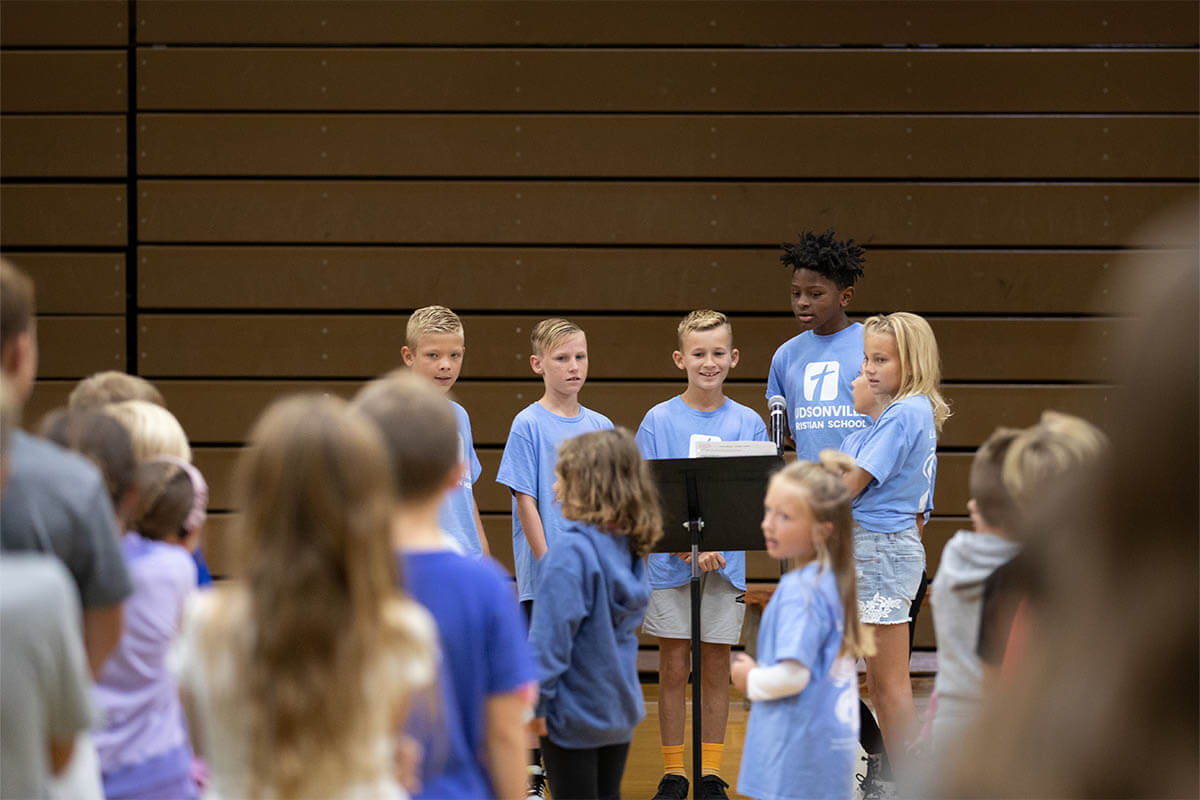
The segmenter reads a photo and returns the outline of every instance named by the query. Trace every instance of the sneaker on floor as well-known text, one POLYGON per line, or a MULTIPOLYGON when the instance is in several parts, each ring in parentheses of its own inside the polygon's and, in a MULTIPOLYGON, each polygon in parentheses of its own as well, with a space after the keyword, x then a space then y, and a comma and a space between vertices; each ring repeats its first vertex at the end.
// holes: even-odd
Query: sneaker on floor
POLYGON ((865 775, 856 775, 859 784, 855 795, 862 800, 894 800, 897 796, 895 782, 884 778, 883 771, 883 754, 867 754, 867 767, 865 775))
POLYGON ((730 785, 719 776, 714 774, 708 774, 701 777, 697 785, 697 800, 729 800, 728 796, 725 790, 730 785))
POLYGON ((546 795, 546 779, 544 771, 542 767, 537 765, 529 765, 529 781, 526 796, 526 800, 543 800, 546 795))
POLYGON ((685 776, 668 772, 662 777, 652 800, 688 800, 689 782, 685 776))

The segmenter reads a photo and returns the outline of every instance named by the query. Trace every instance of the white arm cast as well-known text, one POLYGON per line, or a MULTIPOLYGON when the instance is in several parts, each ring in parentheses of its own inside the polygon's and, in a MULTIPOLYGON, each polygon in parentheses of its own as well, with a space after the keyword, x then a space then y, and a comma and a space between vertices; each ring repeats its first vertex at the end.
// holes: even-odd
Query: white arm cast
POLYGON ((782 698, 800 693, 807 685, 811 676, 811 671, 796 660, 785 660, 769 667, 755 667, 747 674, 747 698, 755 702, 782 698))

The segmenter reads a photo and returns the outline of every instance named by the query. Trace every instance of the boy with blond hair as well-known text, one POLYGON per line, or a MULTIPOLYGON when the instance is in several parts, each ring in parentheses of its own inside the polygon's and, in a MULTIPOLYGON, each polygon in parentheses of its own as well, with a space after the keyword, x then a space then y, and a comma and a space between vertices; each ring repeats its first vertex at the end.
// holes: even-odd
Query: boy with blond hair
POLYGON ((377 425, 393 465, 397 503, 393 517, 393 542, 407 591, 431 613, 437 623, 442 662, 439 678, 439 703, 433 720, 420 717, 410 723, 410 732, 428 748, 422 766, 421 787, 413 798, 476 797, 520 798, 524 785, 525 718, 534 694, 535 671, 523 620, 507 574, 494 561, 466 556, 450 550, 439 520, 446 494, 457 491, 465 465, 460 457, 458 419, 445 397, 421 378, 398 371, 368 384, 353 401, 353 408, 377 425))
MULTIPOLYGON (((767 440, 767 429, 759 414, 723 395, 723 383, 739 361, 739 352, 733 345, 733 328, 724 314, 707 309, 690 312, 677 328, 678 348, 671 355, 677 367, 686 373, 687 387, 682 393, 649 409, 635 436, 645 459, 694 458, 698 442, 767 440)), ((735 551, 700 553, 701 585, 701 671, 703 706, 700 710, 703 776, 696 776, 696 798, 725 798, 728 784, 719 776, 729 707, 730 647, 739 642, 744 612, 745 552, 735 551)), ((660 658, 660 732, 664 770, 655 798, 687 798, 689 785, 683 766, 685 692, 691 667, 690 554, 651 553, 648 560, 652 592, 643 627, 645 633, 658 637, 660 658)))
POLYGON ((72 411, 85 411, 98 410, 109 404, 132 400, 141 400, 165 407, 166 403, 160 391, 144 378, 117 371, 110 370, 96 373, 80 381, 68 396, 68 408, 72 411))
MULTIPOLYGON (((426 379, 443 392, 449 392, 459 377, 465 353, 464 329, 459 316, 448 308, 438 304, 416 309, 410 317, 406 329, 406 344, 400 349, 404 364, 419 376, 426 379)), ((457 421, 459 461, 465 465, 457 486, 447 494, 439 512, 439 525, 464 553, 476 556, 491 554, 473 493, 473 485, 480 477, 482 469, 475 450, 469 416, 462 404, 449 400, 457 421)))
MULTIPOLYGON (((511 426, 496 480, 509 488, 512 496, 513 551, 519 598, 529 619, 538 583, 538 563, 567 524, 556 503, 553 489, 558 446, 564 441, 591 431, 613 429, 613 424, 607 417, 580 405, 578 396, 587 378, 588 358, 586 335, 578 325, 565 319, 553 318, 537 322, 531 333, 531 367, 544 381, 543 395, 516 415, 511 426)), ((530 767, 530 796, 542 796, 545 784, 539 751, 535 746, 530 767)))

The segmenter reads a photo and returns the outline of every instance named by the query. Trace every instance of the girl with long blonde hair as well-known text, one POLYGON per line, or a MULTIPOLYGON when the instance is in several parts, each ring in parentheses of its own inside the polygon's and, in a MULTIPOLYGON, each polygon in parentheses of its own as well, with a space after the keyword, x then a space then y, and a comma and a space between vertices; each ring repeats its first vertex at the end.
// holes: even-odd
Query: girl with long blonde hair
POLYGON ((811 797, 849 797, 851 769, 857 759, 859 723, 856 658, 873 655, 870 632, 859 623, 852 534, 851 494, 841 478, 855 466, 849 456, 833 450, 823 450, 820 463, 797 461, 773 476, 768 486, 761 525, 769 556, 792 563, 765 609, 757 639, 758 660, 739 653, 731 669, 733 684, 752 701, 737 791, 755 798, 792 798, 798 790, 811 797))
POLYGON ((936 468, 937 436, 951 411, 940 393, 941 371, 937 342, 927 321, 912 313, 898 312, 868 318, 864 324, 864 357, 862 375, 881 409, 873 424, 860 435, 848 437, 842 447, 857 463, 843 478, 853 497, 854 541, 859 617, 872 628, 877 653, 866 660, 868 693, 875 709, 891 763, 903 761, 916 721, 909 670, 909 626, 911 607, 921 585, 926 555, 920 534, 932 505, 936 468))
POLYGON ((393 502, 389 461, 375 428, 337 399, 313 395, 286 398, 273 404, 257 422, 239 462, 235 481, 241 514, 235 529, 241 580, 197 597, 185 616, 184 631, 175 659, 212 772, 209 796, 291 798, 405 797, 394 774, 392 734, 412 692, 433 680, 433 627, 427 613, 396 592, 388 534, 393 502))
POLYGON ((540 688, 532 728, 539 735, 552 795, 558 800, 619 797, 620 783, 634 728, 645 714, 636 665, 637 629, 644 615, 650 592, 645 557, 661 534, 661 516, 657 493, 631 432, 621 429, 588 433, 566 441, 559 450, 554 490, 568 524, 538 566, 541 576, 529 635, 539 666, 540 688))

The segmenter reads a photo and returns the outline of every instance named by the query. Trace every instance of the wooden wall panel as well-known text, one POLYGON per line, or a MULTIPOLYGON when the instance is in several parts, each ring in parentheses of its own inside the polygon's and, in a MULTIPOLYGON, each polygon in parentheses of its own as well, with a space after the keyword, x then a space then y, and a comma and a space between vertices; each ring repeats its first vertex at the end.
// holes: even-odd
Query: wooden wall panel
POLYGON ((751 112, 755 111, 1096 113, 1196 112, 1200 90, 1197 53, 1185 50, 1026 51, 898 50, 647 50, 207 48, 203 49, 141 48, 138 52, 137 105, 143 110, 539 111, 751 112))
POLYGON ((0 6, 0 47, 124 47, 129 39, 129 0, 5 0, 0 6))
POLYGON ((864 231, 867 244, 1074 246, 1141 244, 1138 231, 1157 211, 1196 194, 1188 185, 1137 183, 1038 184, 916 183, 722 183, 439 181, 310 181, 146 180, 138 182, 140 234, 144 242, 409 243, 676 244, 759 245, 801 224, 819 229, 832 224, 844 231, 864 231))
POLYGON ((123 315, 125 311, 125 253, 106 253, 100 254, 39 252, 35 253, 7 252, 3 255, 28 274, 35 281, 37 309, 41 314, 75 314, 82 313, 123 315))
POLYGON ((39 346, 38 375, 47 378, 81 378, 100 370, 126 370, 125 323, 124 316, 79 316, 59 317, 38 315, 37 334, 39 346))
POLYGON ((127 173, 126 126, 123 118, 107 116, 21 116, 7 115, 0 118, 0 178, 122 178, 127 173))
MULTIPOLYGON (((705 303, 728 313, 788 310, 789 273, 778 262, 778 247, 747 249, 690 249, 474 247, 309 247, 143 246, 138 249, 138 300, 141 307, 163 309, 354 309, 395 311, 438 302, 460 311, 481 310, 511 311, 534 308, 571 312, 685 311, 705 303)), ((1128 311, 1128 303, 1114 295, 1110 285, 1154 272, 1161 255, 1154 251, 1129 251, 1116 258, 1112 251, 1050 251, 904 250, 869 248, 864 279, 858 283, 851 311, 867 313, 905 309, 923 313, 1090 314, 1128 311)))
MULTIPOLYGON (((1043 409, 1053 408, 1094 420, 1102 420, 1113 388, 1105 385, 1025 384, 950 384, 944 387, 955 414, 947 423, 938 444, 946 448, 974 448, 998 426, 1027 426, 1037 421, 1043 409)), ((350 397, 363 385, 360 381, 184 380, 165 379, 154 381, 192 440, 199 444, 224 444, 241 442, 257 416, 276 398, 290 393, 318 391, 350 397)), ((506 440, 513 415, 540 396, 542 383, 533 381, 462 382, 455 387, 454 394, 471 413, 474 436, 478 446, 499 446, 506 440)), ((648 408, 680 391, 679 382, 648 382, 594 381, 583 390, 582 403, 611 417, 615 423, 635 429, 648 408)), ((757 409, 765 406, 765 383, 730 383, 728 395, 757 409)))
POLYGON ((1187 178, 1197 174, 1200 126, 1195 116, 1062 116, 722 115, 349 114, 141 114, 138 119, 138 168, 140 176, 198 176, 527 177, 882 178, 1138 178, 1187 178))
POLYGON ((219 0, 158 1, 138 3, 138 40, 143 43, 404 44, 543 45, 791 45, 916 43, 1029 44, 1100 43, 1195 44, 1198 21, 1195 5, 1188 2, 970 2, 950 3, 824 0, 803 2, 694 2, 632 0, 570 3, 424 0, 400 3, 378 0, 344 3, 330 0, 284 5, 268 0, 243 1, 233 4, 219 0))
POLYGON ((18 184, 8 183, 0 187, 0 242, 7 248, 25 246, 124 246, 127 240, 127 226, 126 189, 124 185, 52 184, 18 184))
MULTIPOLYGON (((264 377, 369 378, 401 365, 400 350, 405 340, 405 316, 272 315, 268 316, 145 314, 139 316, 139 373, 151 377, 264 377)), ((1099 381, 1112 378, 1104 344, 1118 339, 1120 324, 1106 319, 1056 319, 932 318, 931 323, 940 343, 945 380, 1040 381, 1099 381)), ((638 317, 608 315, 575 319, 588 332, 590 379, 683 379, 670 357, 676 345, 677 316, 638 317)), ((471 338, 463 378, 530 378, 528 335, 541 316, 467 316, 462 321, 471 338)), ((742 357, 731 378, 765 380, 774 349, 795 333, 795 321, 789 317, 752 317, 735 320, 736 342, 742 357)))
POLYGON ((128 104, 127 89, 126 54, 115 51, 5 51, 0 54, 0 111, 6 113, 43 112, 124 112, 128 104))

